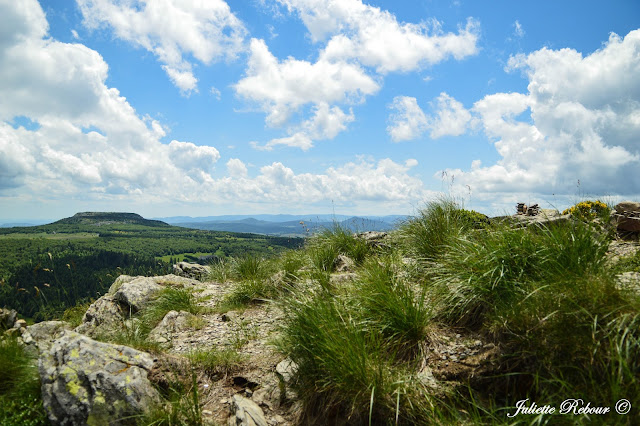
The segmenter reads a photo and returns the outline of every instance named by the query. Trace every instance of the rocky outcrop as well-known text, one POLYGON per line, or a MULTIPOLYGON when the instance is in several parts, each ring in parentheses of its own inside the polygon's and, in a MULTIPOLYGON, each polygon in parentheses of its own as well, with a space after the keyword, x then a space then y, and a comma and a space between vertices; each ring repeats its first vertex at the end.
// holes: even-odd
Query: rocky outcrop
POLYGON ((131 309, 132 313, 138 312, 141 308, 153 298, 154 293, 158 292, 162 288, 153 278, 147 277, 137 277, 130 281, 123 283, 113 296, 114 300, 123 304, 131 309))
POLYGON ((115 425, 132 423, 131 417, 139 414, 151 407, 160 400, 158 392, 151 384, 147 377, 154 364, 154 360, 149 354, 124 346, 98 342, 75 332, 65 331, 62 336, 53 342, 48 350, 41 353, 39 360, 39 369, 42 385, 42 395, 44 407, 52 424, 69 425, 115 425))
POLYGON ((61 336, 64 332, 69 330, 70 328, 69 324, 63 321, 45 321, 26 327, 26 328, 21 337, 27 352, 35 357, 49 350, 54 341, 61 336))
POLYGON ((228 421, 228 426, 267 426, 267 422, 264 416, 263 410, 253 401, 237 394, 232 396, 231 410, 233 414, 228 421))
POLYGON ((82 320, 82 324, 76 328, 77 332, 91 336, 99 334, 108 334, 121 329, 123 322, 129 313, 125 311, 121 305, 115 300, 114 296, 110 294, 106 294, 91 304, 85 313, 82 320))
POLYGON ((190 328, 189 321, 195 316, 188 312, 182 311, 178 312, 173 310, 168 312, 162 320, 150 333, 148 339, 156 343, 165 344, 171 341, 174 334, 184 331, 190 328))
POLYGON ((618 232, 640 232, 640 203, 636 202, 626 201, 620 203, 615 206, 615 213, 612 214, 612 221, 614 221, 618 232))
POLYGON ((173 270, 176 275, 199 280, 205 279, 210 273, 210 267, 208 266, 192 263, 184 262, 180 262, 173 265, 173 270))
POLYGON ((370 248, 387 248, 388 246, 387 241, 388 237, 388 233, 384 232, 374 231, 365 231, 367 232, 358 233, 354 234, 354 237, 364 240, 370 248))

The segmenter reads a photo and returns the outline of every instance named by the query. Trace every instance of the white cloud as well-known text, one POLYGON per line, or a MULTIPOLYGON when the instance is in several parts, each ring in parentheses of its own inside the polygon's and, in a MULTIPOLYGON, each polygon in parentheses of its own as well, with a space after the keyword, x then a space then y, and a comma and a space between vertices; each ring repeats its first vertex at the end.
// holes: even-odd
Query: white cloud
POLYGON ((417 99, 413 97, 403 96, 396 96, 389 108, 394 111, 390 117, 390 124, 386 129, 394 142, 416 139, 424 133, 428 127, 427 117, 417 103, 417 99))
POLYGON ((471 113, 458 101, 447 94, 442 92, 437 99, 437 111, 435 116, 430 118, 429 127, 431 131, 430 136, 434 139, 445 136, 458 136, 465 133, 469 124, 472 119, 471 113))
POLYGON ((357 65, 343 62, 333 63, 321 60, 315 63, 289 58, 281 62, 271 53, 263 40, 252 39, 250 46, 250 57, 245 77, 235 84, 234 88, 238 94, 248 100, 258 103, 267 114, 267 124, 274 126, 283 126, 292 114, 304 105, 341 102, 356 103, 362 100, 364 96, 373 94, 379 90, 379 84, 365 73, 363 69, 357 65))
POLYGON ((80 37, 79 36, 78 32, 76 30, 72 29, 71 32, 74 39, 79 40, 80 37))
POLYGON ((153 1, 133 0, 122 1, 112 0, 76 0, 83 15, 85 26, 91 30, 109 26, 117 37, 149 51, 156 55, 173 83, 186 95, 197 89, 197 78, 193 75, 192 64, 185 57, 191 56, 202 63, 208 64, 221 59, 234 59, 243 48, 246 30, 243 24, 231 11, 227 3, 222 0, 157 0, 153 1))
POLYGON ((386 129, 394 142, 417 139, 426 131, 430 129, 430 136, 433 140, 446 135, 457 136, 465 133, 472 120, 472 115, 460 102, 443 92, 438 96, 435 115, 427 116, 417 103, 417 99, 413 97, 401 96, 395 97, 390 107, 393 111, 389 119, 391 124, 386 129))
POLYGON ((514 27, 514 35, 518 38, 522 38, 523 36, 524 38, 525 32, 522 26, 519 22, 520 21, 516 20, 513 25, 514 27))
POLYGON ((207 179, 220 155, 215 148, 177 141, 164 145, 160 140, 166 133, 163 125, 148 117, 140 117, 115 88, 105 86, 108 67, 99 54, 83 45, 62 43, 47 37, 48 26, 40 5, 34 0, 19 2, 0 2, 0 29, 11 25, 17 32, 10 41, 0 44, 0 98, 13 101, 0 103, 0 189, 4 196, 25 192, 35 199, 78 194, 85 198, 137 194, 143 189, 146 197, 163 196, 207 179), (30 129, 9 124, 18 116, 26 117, 38 125, 30 129))
POLYGON ((277 0, 282 4, 286 5, 290 11, 297 11, 309 31, 312 40, 316 42, 328 40, 320 58, 330 61, 355 60, 366 66, 375 68, 380 73, 415 70, 424 65, 432 65, 450 57, 458 59, 477 53, 477 45, 479 25, 476 21, 469 19, 464 27, 460 27, 457 34, 442 32, 440 23, 435 20, 418 23, 399 23, 394 15, 377 7, 364 4, 361 0, 277 0))
POLYGON ((226 164, 228 173, 230 176, 235 177, 241 178, 247 176, 248 172, 246 165, 239 159, 235 158, 230 158, 226 164))
MULTIPOLYGON (((236 93, 241 97, 254 102, 267 114, 266 123, 273 127, 285 127, 288 136, 271 140, 264 145, 252 144, 259 149, 271 149, 279 144, 309 150, 315 140, 332 138, 346 129, 348 123, 355 120, 352 110, 346 115, 341 108, 364 102, 367 96, 377 93, 380 88, 383 76, 391 72, 411 72, 435 64, 451 57, 459 60, 476 53, 479 30, 479 24, 471 19, 455 33, 444 33, 436 20, 418 23, 399 23, 394 15, 379 8, 364 4, 359 0, 277 0, 279 4, 298 14, 307 28, 312 41, 319 44, 318 59, 314 62, 292 58, 280 60, 271 53, 263 40, 251 40, 250 57, 246 75, 235 86, 236 93), (290 123, 292 117, 306 106, 311 106, 302 112, 302 122, 290 123), (324 111, 329 122, 323 124, 319 121, 324 111), (322 131, 317 125, 324 126, 322 131)), ((406 136, 402 132, 412 132, 404 126, 405 130, 397 129, 399 140, 406 136)))
POLYGON ((217 100, 220 100, 221 98, 221 92, 217 88, 212 86, 210 89, 210 93, 214 96, 215 96, 217 100))
POLYGON ((485 134, 492 139, 501 158, 496 164, 482 167, 476 162, 470 171, 448 170, 460 185, 471 185, 479 194, 504 193, 572 194, 579 180, 582 191, 600 196, 608 194, 640 195, 640 176, 637 172, 640 165, 640 81, 635 76, 640 75, 640 30, 634 30, 622 38, 613 33, 603 48, 585 56, 572 49, 553 50, 544 48, 526 55, 514 56, 509 62, 508 70, 521 70, 529 81, 528 93, 499 93, 487 96, 474 105, 473 112, 481 121, 485 134))
MULTIPOLYGON (((297 208, 301 205, 326 204, 333 201, 339 204, 349 204, 360 201, 386 204, 396 209, 401 206, 406 208, 411 203, 422 199, 428 194, 420 180, 408 174, 409 170, 418 163, 411 158, 403 165, 396 163, 389 159, 383 159, 377 162, 367 161, 351 162, 338 167, 331 167, 321 174, 304 173, 296 174, 292 169, 278 162, 260 168, 260 174, 252 179, 237 174, 227 178, 211 181, 205 192, 223 199, 234 199, 242 202, 265 203, 277 203, 281 206, 297 208)), ((227 164, 229 169, 236 167, 231 161, 227 164)))

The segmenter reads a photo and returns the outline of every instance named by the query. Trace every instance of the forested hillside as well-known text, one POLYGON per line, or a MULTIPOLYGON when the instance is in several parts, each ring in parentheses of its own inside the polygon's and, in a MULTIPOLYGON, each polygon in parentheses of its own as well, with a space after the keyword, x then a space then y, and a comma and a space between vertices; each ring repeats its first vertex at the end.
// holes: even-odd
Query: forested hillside
POLYGON ((105 291, 118 274, 147 275, 168 273, 172 261, 186 257, 193 261, 199 257, 212 258, 236 257, 248 254, 267 256, 301 244, 301 239, 270 237, 236 233, 195 230, 171 226, 159 221, 150 221, 132 213, 83 213, 46 225, 0 229, 0 305, 17 309, 22 315, 38 320, 59 316, 65 308, 95 297, 105 291))

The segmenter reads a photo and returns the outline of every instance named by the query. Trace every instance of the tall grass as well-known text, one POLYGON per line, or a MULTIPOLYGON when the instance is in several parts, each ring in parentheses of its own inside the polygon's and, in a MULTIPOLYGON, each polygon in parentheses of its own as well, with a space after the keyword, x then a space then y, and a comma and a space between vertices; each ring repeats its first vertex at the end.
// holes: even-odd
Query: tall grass
POLYGON ((549 292, 543 288, 557 282, 563 282, 572 277, 576 279, 592 274, 604 273, 604 267, 607 244, 603 238, 596 237, 587 225, 579 223, 569 225, 528 229, 512 229, 505 225, 499 225, 465 238, 459 238, 451 242, 448 252, 440 258, 440 264, 436 271, 434 283, 444 315, 448 320, 459 325, 480 326, 486 316, 512 306, 537 291, 549 292))
POLYGON ((0 408, 0 425, 32 426, 49 424, 42 403, 40 393, 40 382, 35 359, 28 356, 16 339, 8 336, 0 336, 0 408))
POLYGON ((486 224, 485 219, 479 213, 464 210, 459 203, 452 199, 444 198, 438 201, 429 203, 414 217, 406 221, 399 227, 397 235, 405 250, 410 256, 430 261, 435 260, 447 251, 449 245, 472 228, 484 228, 486 224))
POLYGON ((433 316, 432 311, 426 303, 424 290, 401 278, 398 273, 398 259, 390 256, 379 258, 371 258, 364 264, 360 279, 356 284, 357 288, 353 297, 366 321, 378 330, 384 338, 388 340, 388 345, 393 347, 400 353, 408 355, 418 353, 420 346, 428 337, 428 326, 433 316))
POLYGON ((335 263, 339 255, 345 255, 352 259, 357 265, 361 264, 369 253, 370 249, 367 243, 362 239, 355 237, 352 232, 336 223, 332 227, 323 229, 318 233, 311 237, 307 245, 307 249, 311 258, 313 266, 320 271, 333 272, 335 268, 335 263))

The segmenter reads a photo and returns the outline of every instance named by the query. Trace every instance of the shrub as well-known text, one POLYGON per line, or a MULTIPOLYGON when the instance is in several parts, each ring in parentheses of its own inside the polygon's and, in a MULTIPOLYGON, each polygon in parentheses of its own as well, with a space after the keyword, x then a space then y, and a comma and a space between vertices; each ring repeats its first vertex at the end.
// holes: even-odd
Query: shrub
POLYGON ((599 218, 604 221, 608 222, 611 208, 607 204, 599 200, 594 201, 583 201, 563 211, 563 215, 569 214, 578 219, 585 221, 592 221, 597 218, 599 218))

